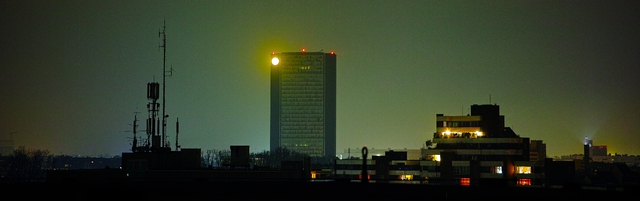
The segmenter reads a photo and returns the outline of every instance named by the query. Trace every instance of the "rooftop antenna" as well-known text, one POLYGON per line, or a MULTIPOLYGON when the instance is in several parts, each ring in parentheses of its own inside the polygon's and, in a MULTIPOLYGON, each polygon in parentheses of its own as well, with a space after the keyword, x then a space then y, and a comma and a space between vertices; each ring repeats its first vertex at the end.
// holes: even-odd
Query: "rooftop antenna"
POLYGON ((176 120, 176 137, 175 146, 176 151, 179 151, 180 146, 179 146, 178 142, 179 126, 179 121, 177 117, 176 120))
POLYGON ((130 151, 135 152, 137 151, 137 133, 137 114, 138 112, 136 111, 134 116, 133 127, 133 131, 132 129, 133 135, 132 150, 130 151))
POLYGON ((136 104, 136 110, 134 112, 134 118, 132 131, 133 133, 132 151, 132 152, 136 152, 138 144, 137 139, 137 126, 138 128, 137 121, 138 123, 137 117, 138 111, 138 107, 136 104))
POLYGON ((173 69, 171 66, 171 70, 167 71, 166 68, 166 18, 163 22, 163 27, 162 31, 159 32, 159 38, 161 35, 163 44, 160 46, 163 50, 163 79, 162 100, 162 122, 163 120, 162 127, 162 139, 161 146, 165 146, 166 144, 166 123, 168 116, 166 113, 166 77, 168 76, 172 76, 173 69))
POLYGON ((147 150, 151 147, 155 149, 160 147, 159 140, 157 134, 158 134, 159 120, 157 116, 159 104, 157 101, 159 97, 159 83, 155 82, 147 83, 147 97, 151 102, 147 104, 148 113, 147 126, 147 141, 145 146, 147 150))

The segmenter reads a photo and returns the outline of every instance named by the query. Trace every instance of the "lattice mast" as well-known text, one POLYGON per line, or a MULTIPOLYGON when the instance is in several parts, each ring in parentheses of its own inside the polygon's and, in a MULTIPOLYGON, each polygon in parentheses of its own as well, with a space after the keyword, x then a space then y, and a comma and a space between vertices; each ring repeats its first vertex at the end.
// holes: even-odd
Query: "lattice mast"
POLYGON ((168 76, 172 76, 173 68, 171 68, 168 72, 166 69, 166 19, 163 23, 163 27, 162 31, 159 31, 159 37, 162 37, 162 45, 159 47, 163 49, 163 75, 162 98, 162 141, 160 146, 163 147, 167 147, 171 146, 167 143, 166 128, 168 115, 166 113, 166 77, 168 76))

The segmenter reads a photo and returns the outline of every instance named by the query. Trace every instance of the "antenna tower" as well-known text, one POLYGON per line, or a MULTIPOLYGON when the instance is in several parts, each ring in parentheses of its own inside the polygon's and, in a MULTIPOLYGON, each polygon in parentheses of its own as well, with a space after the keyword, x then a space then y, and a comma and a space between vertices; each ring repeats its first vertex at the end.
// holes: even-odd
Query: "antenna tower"
POLYGON ((176 152, 177 150, 178 152, 180 147, 178 143, 179 125, 179 122, 177 117, 176 120, 176 135, 175 148, 176 152))
POLYGON ((171 66, 171 70, 167 71, 166 68, 166 18, 163 23, 163 27, 162 31, 159 32, 159 37, 162 37, 162 45, 160 46, 163 50, 163 79, 162 100, 162 141, 160 146, 166 146, 166 125, 168 116, 165 111, 166 107, 166 77, 168 76, 172 76, 173 69, 171 66))
POLYGON ((137 121, 137 114, 140 112, 135 111, 134 114, 133 128, 132 132, 133 132, 132 152, 136 152, 137 150, 138 145, 137 138, 137 121))
POLYGON ((157 119, 157 116, 159 104, 157 101, 159 97, 159 84, 156 82, 152 82, 147 84, 147 97, 151 102, 147 104, 148 113, 147 126, 147 141, 145 147, 147 150, 151 147, 155 148, 159 148, 158 135, 157 137, 159 124, 159 119, 157 119))

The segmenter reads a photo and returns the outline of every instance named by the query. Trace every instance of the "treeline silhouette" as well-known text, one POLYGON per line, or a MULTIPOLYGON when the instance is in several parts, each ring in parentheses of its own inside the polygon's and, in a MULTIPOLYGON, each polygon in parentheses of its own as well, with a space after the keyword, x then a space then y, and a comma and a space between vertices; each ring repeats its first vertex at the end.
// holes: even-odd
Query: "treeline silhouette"
MULTIPOLYGON (((264 150, 260 152, 254 152, 249 154, 248 161, 251 169, 280 169, 283 161, 302 161, 306 158, 309 158, 311 163, 312 168, 316 169, 325 168, 331 168, 334 161, 334 157, 312 157, 307 154, 294 151, 280 146, 273 151, 268 150, 264 150)), ((217 149, 202 150, 201 161, 202 167, 216 169, 223 169, 232 168, 229 166, 231 159, 231 150, 227 149, 221 150, 217 149)))
POLYGON ((9 156, 2 156, 0 168, 0 178, 5 181, 18 182, 38 182, 43 181, 46 177, 46 171, 51 169, 54 165, 54 157, 49 150, 33 149, 28 149, 24 146, 20 146, 13 150, 13 154, 9 156))

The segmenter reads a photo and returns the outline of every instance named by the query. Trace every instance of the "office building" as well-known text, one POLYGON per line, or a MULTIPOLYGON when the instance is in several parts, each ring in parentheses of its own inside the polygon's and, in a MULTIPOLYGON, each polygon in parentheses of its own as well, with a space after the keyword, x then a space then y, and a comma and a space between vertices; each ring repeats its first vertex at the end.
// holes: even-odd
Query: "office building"
POLYGON ((317 52, 293 52, 271 53, 271 113, 270 148, 272 152, 280 147, 317 157, 335 157, 336 151, 336 56, 333 52, 329 53, 317 52))
MULTIPOLYGON (((423 150, 422 154, 429 172, 421 176, 443 183, 466 185, 539 185, 542 175, 539 171, 543 164, 544 151, 536 149, 538 159, 530 162, 530 138, 520 137, 509 127, 504 127, 504 116, 500 115, 499 106, 489 104, 479 105, 473 104, 471 108, 471 114, 464 116, 446 116, 442 114, 436 114, 436 131, 433 136, 432 142, 436 147, 423 150)), ((543 148, 536 145, 537 149, 543 148)))
POLYGON ((598 145, 594 146, 591 146, 590 156, 592 157, 601 156, 606 156, 608 155, 607 150, 607 146, 605 145, 598 145))

